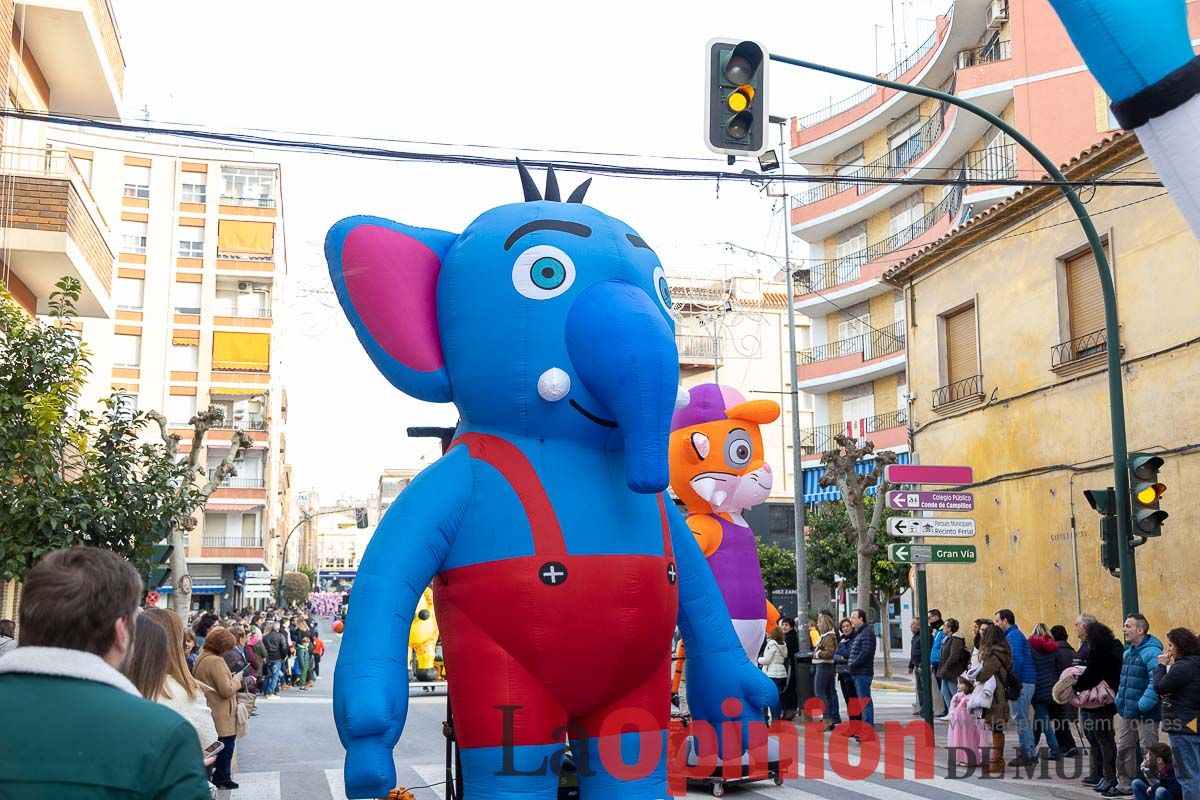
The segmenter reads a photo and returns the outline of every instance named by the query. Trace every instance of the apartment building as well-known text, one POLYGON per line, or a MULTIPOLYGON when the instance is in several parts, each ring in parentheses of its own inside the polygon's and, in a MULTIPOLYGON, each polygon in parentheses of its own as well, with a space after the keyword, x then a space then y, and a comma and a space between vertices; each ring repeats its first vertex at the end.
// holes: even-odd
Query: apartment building
MULTIPOLYGON (((777 421, 762 428, 766 461, 772 466, 774 481, 769 501, 745 516, 760 537, 791 547, 794 542, 794 465, 790 396, 792 382, 787 327, 786 285, 749 276, 721 279, 676 275, 669 277, 676 320, 676 342, 679 353, 681 384, 685 388, 715 381, 738 389, 749 399, 770 399, 780 404, 783 413, 777 421)), ((813 395, 800 392, 800 426, 804 431, 812 428, 813 395)), ((796 314, 797 350, 807 350, 810 341, 809 320, 796 314)))
MULTIPOLYGON (((883 272, 1018 189, 986 181, 1042 177, 1032 158, 981 118, 938 101, 870 86, 842 100, 791 121, 791 158, 811 174, 828 175, 830 180, 811 185, 791 199, 791 232, 809 245, 809 260, 800 277, 795 309, 812 318, 812 348, 800 354, 797 370, 799 388, 815 394, 815 424, 809 435, 807 463, 814 464, 805 499, 836 499, 837 490, 817 488, 818 458, 838 432, 870 440, 908 460, 911 391, 906 371, 909 316, 903 294, 882 280, 883 272), (865 182, 914 178, 969 179, 984 184, 912 185, 865 182)), ((1117 124, 1108 113, 1108 101, 1079 57, 1046 0, 955 0, 928 38, 885 76, 958 95, 1013 124, 1059 163, 1098 141, 1117 124)), ((981 386, 977 373, 966 363, 954 363, 943 391, 949 400, 976 394, 981 386)), ((1195 23, 1197 4, 1188 5, 1195 23)))
MULTIPOLYGON (((80 281, 82 292, 76 311, 83 316, 111 320, 116 312, 113 291, 115 249, 110 221, 92 197, 84 171, 65 150, 48 145, 44 123, 0 116, 0 288, 31 314, 47 311, 47 300, 59 279, 68 275, 80 281)), ((48 112, 118 117, 123 96, 125 67, 115 15, 107 0, 56 0, 52 2, 20 2, 0 0, 0 29, 10 35, 0 35, 0 78, 6 111, 48 112)), ((0 582, 0 618, 15 618, 19 592, 16 582, 0 582)))
POLYGON ((357 523, 356 508, 370 508, 374 503, 372 498, 364 502, 354 501, 318 509, 319 515, 315 520, 317 535, 317 571, 319 584, 323 587, 352 585, 363 554, 375 531, 377 519, 369 519, 366 528, 359 528, 357 523))
POLYGON ((193 602, 203 609, 246 606, 244 573, 276 568, 281 539, 290 529, 290 473, 286 458, 287 396, 279 377, 278 340, 283 319, 281 283, 286 272, 279 167, 247 151, 54 127, 46 133, 56 151, 65 151, 80 169, 101 212, 117 232, 112 319, 82 319, 82 336, 92 351, 93 380, 83 400, 92 402, 116 390, 130 410, 161 410, 188 452, 191 446, 190 420, 196 412, 215 405, 224 411, 224 422, 206 435, 201 461, 211 475, 228 452, 235 428, 247 432, 254 445, 240 456, 236 476, 227 478, 210 498, 186 544, 193 584, 193 602))
MULTIPOLYGON (((1113 485, 1107 358, 1109 348, 1097 265, 1076 217, 1056 187, 1029 187, 889 269, 884 278, 911 300, 909 367, 915 398, 911 406, 915 445, 925 463, 966 463, 974 467, 978 562, 969 566, 929 566, 929 595, 968 609, 992 609, 1000 598, 1023 620, 1071 620, 1083 610, 1113 621, 1121 612, 1119 581, 1101 566, 1100 520, 1081 493, 1113 485), (974 376, 975 390, 954 395, 948 389, 962 373, 974 376)), ((1200 474, 1196 431, 1200 430, 1200 348, 1195 310, 1200 301, 1196 277, 1200 245, 1170 198, 1157 189, 1101 185, 1088 201, 1116 286, 1128 450, 1157 452, 1165 459, 1160 480, 1168 487, 1161 507, 1170 514, 1160 536, 1135 547, 1141 610, 1162 630, 1195 623, 1198 603, 1185 587, 1194 586, 1198 515, 1188 491, 1200 474)), ((1120 132, 1073 159, 1063 170, 1070 180, 1153 178, 1153 171, 1134 135, 1120 132)))

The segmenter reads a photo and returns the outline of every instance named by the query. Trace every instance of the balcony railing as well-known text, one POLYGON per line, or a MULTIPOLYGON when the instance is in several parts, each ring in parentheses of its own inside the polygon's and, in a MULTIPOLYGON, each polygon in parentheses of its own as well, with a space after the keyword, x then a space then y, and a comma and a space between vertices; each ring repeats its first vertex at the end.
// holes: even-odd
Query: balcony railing
POLYGON ((274 199, 270 197, 245 197, 222 194, 220 198, 220 204, 225 205, 231 205, 248 207, 269 208, 274 208, 276 204, 274 199))
POLYGON ((958 68, 963 69, 982 64, 1011 59, 1011 42, 1006 40, 994 42, 979 47, 962 50, 958 56, 958 68))
POLYGON ((900 409, 895 411, 864 418, 809 429, 801 432, 801 446, 810 452, 823 453, 833 448, 835 435, 846 435, 856 439, 869 438, 870 434, 903 426, 907 423, 907 410, 900 409))
POLYGON ((698 335, 682 334, 675 337, 680 361, 684 363, 704 363, 722 360, 722 340, 708 336, 698 335))
POLYGON ((1051 348, 1051 370, 1094 356, 1106 353, 1107 349, 1107 341, 1106 330, 1103 329, 1078 338, 1062 343, 1051 348))
POLYGON ((983 390, 982 375, 975 375, 938 388, 933 391, 933 407, 937 408, 955 403, 959 401, 982 396, 983 390))
MULTIPOLYGON (((244 477, 230 476, 220 483, 220 488, 260 489, 265 487, 265 479, 261 477, 256 478, 252 477, 244 477)), ((208 474, 209 481, 216 477, 216 470, 210 470, 208 474)))
POLYGON ((873 329, 865 334, 844 339, 798 353, 798 359, 801 364, 805 364, 829 360, 851 355, 861 354, 865 362, 870 360, 901 351, 905 348, 906 332, 906 321, 900 320, 880 329, 873 329))
MULTIPOLYGON (((797 128, 807 128, 829 119, 871 99, 879 89, 874 86, 870 86, 818 110, 796 118, 797 128)), ((939 38, 936 30, 903 60, 892 67, 884 77, 889 80, 896 81, 914 66, 937 45, 939 38)), ((946 15, 949 20, 954 13, 952 4, 946 15)))
POLYGON ((109 226, 93 195, 88 181, 71 155, 65 150, 50 148, 2 147, 0 151, 0 173, 38 177, 65 178, 76 184, 89 213, 94 215, 99 222, 105 238, 108 234, 109 226))
POLYGON ((268 427, 264 418, 260 416, 252 416, 248 418, 224 418, 218 423, 213 426, 216 429, 264 430, 268 427))
POLYGON ((899 174, 933 146, 944 130, 945 106, 939 112, 926 120, 916 134, 881 157, 853 172, 839 175, 836 180, 821 183, 793 198, 793 208, 802 207, 836 195, 851 188, 856 188, 859 195, 863 194, 877 187, 879 183, 867 183, 855 179, 864 178, 874 181, 887 180, 899 174))
POLYGON ((887 256, 916 239, 947 215, 954 217, 962 206, 963 185, 956 185, 947 192, 943 199, 922 217, 910 225, 875 243, 869 245, 862 250, 820 264, 811 270, 808 281, 809 291, 821 291, 858 280, 865 265, 887 256))
POLYGON ((214 315, 220 317, 253 318, 271 318, 272 314, 271 310, 262 308, 227 308, 214 310, 214 315))
POLYGON ((263 545, 261 535, 250 537, 244 536, 204 535, 202 542, 202 547, 247 548, 261 548, 263 545))
POLYGON ((1005 143, 973 151, 968 151, 965 157, 966 174, 969 179, 985 181, 990 180, 1011 179, 1016 177, 1017 152, 1016 143, 1005 143))

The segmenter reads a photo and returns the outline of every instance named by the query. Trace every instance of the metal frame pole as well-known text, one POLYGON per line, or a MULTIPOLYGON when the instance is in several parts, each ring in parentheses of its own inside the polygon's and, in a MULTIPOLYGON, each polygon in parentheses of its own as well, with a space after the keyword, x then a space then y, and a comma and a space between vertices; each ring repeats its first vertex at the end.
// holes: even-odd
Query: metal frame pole
POLYGON ((1102 290, 1105 319, 1108 384, 1115 487, 1117 498, 1117 519, 1120 559, 1120 582, 1124 618, 1138 610, 1136 569, 1131 537, 1132 530, 1128 462, 1128 452, 1120 356, 1120 337, 1114 280, 1100 237, 1084 205, 1057 165, 1027 138, 1001 118, 970 102, 953 95, 924 87, 901 83, 771 53, 770 60, 780 63, 835 75, 942 101, 955 106, 984 119, 1007 134, 1033 157, 1060 186, 1063 195, 1075 212, 1096 260, 1102 290))
MULTIPOLYGON (((808 621, 809 603, 806 556, 804 531, 806 526, 799 403, 794 301, 794 279, 790 259, 790 194, 787 189, 787 182, 783 181, 784 242, 787 304, 788 344, 788 378, 791 386, 790 397, 793 446, 793 473, 797 609, 796 617, 799 625, 808 621)), ((785 177, 787 156, 786 121, 780 121, 780 176, 785 177)))

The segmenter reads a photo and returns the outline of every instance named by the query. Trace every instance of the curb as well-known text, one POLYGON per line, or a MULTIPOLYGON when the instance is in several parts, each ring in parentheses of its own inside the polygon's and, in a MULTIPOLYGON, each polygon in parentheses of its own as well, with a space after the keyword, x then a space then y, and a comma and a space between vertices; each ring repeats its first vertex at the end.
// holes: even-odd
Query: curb
POLYGON ((891 682, 887 681, 873 680, 871 686, 875 689, 899 691, 914 691, 913 685, 909 684, 891 682))

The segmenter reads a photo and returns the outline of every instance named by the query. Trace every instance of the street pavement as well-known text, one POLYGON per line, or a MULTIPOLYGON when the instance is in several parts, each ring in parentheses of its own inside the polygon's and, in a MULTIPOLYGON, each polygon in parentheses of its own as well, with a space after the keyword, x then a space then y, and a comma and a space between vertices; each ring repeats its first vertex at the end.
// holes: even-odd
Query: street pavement
MULTIPOLYGON (((346 800, 342 775, 343 753, 332 719, 332 684, 340 637, 328 632, 327 652, 322 664, 323 677, 311 692, 287 691, 278 700, 260 701, 246 736, 238 740, 235 753, 239 789, 220 793, 221 800, 346 800)), ((938 744, 934 779, 916 779, 910 742, 902 780, 883 777, 883 763, 864 779, 841 777, 826 762, 822 777, 804 775, 779 787, 768 782, 726 787, 726 798, 773 798, 777 800, 1002 800, 1093 800, 1095 795, 1078 784, 1078 779, 1053 778, 1033 780, 1011 769, 1004 779, 948 778, 943 749, 946 723, 935 724, 935 738, 938 744)), ((399 784, 414 790, 417 800, 444 800, 445 742, 440 729, 446 712, 446 697, 410 697, 408 721, 394 755, 399 784)), ((879 690, 875 692, 877 725, 889 721, 912 723, 911 692, 879 690)), ((859 763, 859 746, 851 740, 848 744, 850 766, 859 763)), ((698 788, 689 792, 688 797, 709 797, 709 791, 698 788)), ((1061 768, 1068 776, 1080 766, 1070 761, 1061 768)), ((1016 738, 1011 730, 1008 741, 1010 754, 1016 738)), ((321 630, 330 630, 326 621, 321 630)))

